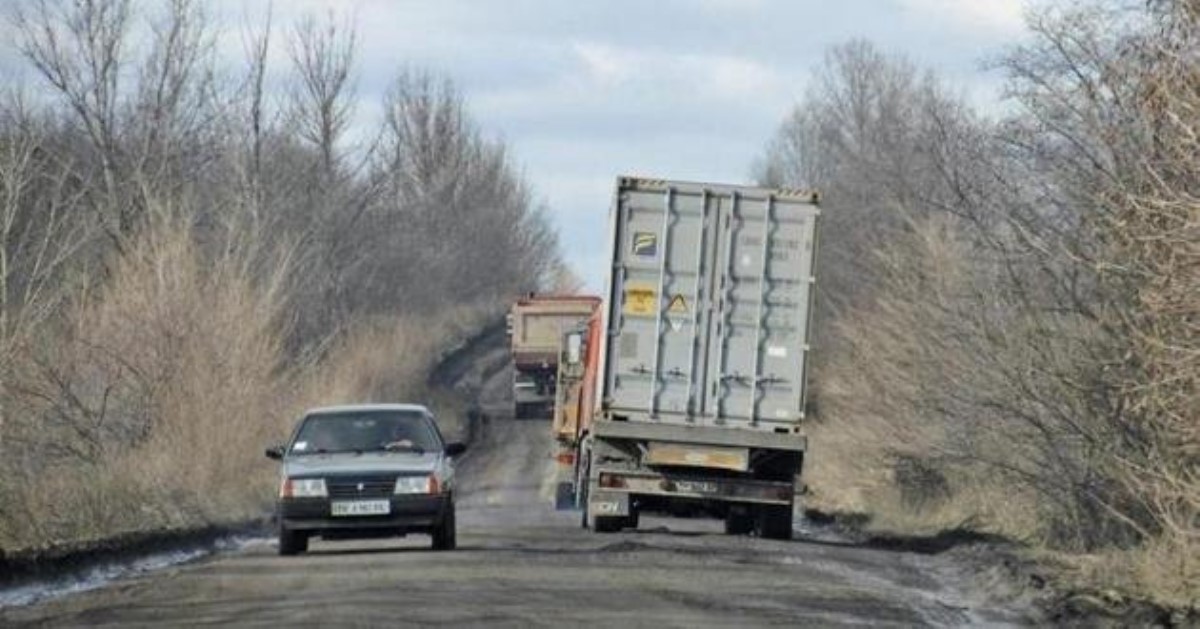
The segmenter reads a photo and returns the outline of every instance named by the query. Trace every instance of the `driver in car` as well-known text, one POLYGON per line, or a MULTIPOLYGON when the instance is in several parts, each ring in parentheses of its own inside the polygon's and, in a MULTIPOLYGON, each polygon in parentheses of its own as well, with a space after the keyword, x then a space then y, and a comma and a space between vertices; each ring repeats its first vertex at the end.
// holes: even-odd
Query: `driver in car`
POLYGON ((416 445, 411 433, 409 426, 406 426, 404 422, 395 422, 389 438, 384 444, 384 448, 389 451, 398 450, 409 450, 416 449, 416 445))

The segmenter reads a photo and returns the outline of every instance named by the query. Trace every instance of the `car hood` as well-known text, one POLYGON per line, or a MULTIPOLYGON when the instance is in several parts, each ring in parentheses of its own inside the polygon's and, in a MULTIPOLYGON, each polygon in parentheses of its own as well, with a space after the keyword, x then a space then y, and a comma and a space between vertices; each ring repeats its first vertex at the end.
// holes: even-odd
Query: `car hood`
POLYGON ((284 465, 284 472, 287 476, 365 474, 382 473, 408 473, 431 472, 436 471, 441 454, 437 452, 419 454, 411 452, 371 452, 361 454, 347 453, 302 455, 287 458, 284 465))

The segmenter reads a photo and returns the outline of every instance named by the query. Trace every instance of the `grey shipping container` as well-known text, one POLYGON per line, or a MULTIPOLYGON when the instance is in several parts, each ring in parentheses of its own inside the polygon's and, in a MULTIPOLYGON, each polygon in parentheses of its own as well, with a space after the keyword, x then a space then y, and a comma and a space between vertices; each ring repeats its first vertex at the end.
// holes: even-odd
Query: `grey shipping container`
POLYGON ((579 448, 573 489, 586 526, 601 533, 636 526, 641 511, 702 512, 725 519, 727 531, 783 539, 791 536, 795 490, 808 444, 800 428, 804 417, 819 209, 815 192, 624 177, 617 180, 610 230, 610 262, 597 381, 601 401, 579 448))
POLYGON ((794 433, 804 413, 818 210, 814 193, 706 184, 621 178, 616 190, 607 318, 608 342, 603 364, 603 403, 609 414, 630 420, 794 433))

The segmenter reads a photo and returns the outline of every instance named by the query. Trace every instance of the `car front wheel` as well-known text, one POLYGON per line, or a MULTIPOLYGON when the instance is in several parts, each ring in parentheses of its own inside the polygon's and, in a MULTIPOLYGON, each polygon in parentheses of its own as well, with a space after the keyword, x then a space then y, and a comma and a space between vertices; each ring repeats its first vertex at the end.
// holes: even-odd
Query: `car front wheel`
POLYGON ((306 552, 308 547, 308 537, 307 533, 290 529, 283 525, 280 525, 278 538, 279 554, 283 556, 291 556, 306 552))
POLYGON ((456 548, 456 523, 454 503, 451 501, 440 525, 432 532, 432 547, 436 550, 452 550, 456 548))

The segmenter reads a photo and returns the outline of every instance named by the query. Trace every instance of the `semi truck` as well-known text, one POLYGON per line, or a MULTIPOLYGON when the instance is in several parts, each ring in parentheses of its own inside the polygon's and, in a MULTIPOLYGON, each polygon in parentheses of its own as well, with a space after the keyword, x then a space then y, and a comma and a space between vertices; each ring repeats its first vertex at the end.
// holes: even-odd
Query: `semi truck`
POLYGON ((573 501, 582 509, 583 526, 599 533, 637 527, 641 511, 700 514, 724 519, 726 533, 790 539, 793 509, 807 444, 803 431, 815 280, 819 195, 809 191, 621 177, 616 182, 609 229, 609 270, 604 304, 588 327, 565 334, 561 346, 572 367, 559 372, 566 383, 580 382, 576 396, 564 398, 564 419, 555 421, 555 456, 564 477, 558 491, 560 504, 573 501))
POLYGON ((508 332, 510 336, 513 367, 513 385, 514 417, 519 418, 549 418, 554 404, 560 342, 566 331, 586 320, 600 304, 600 297, 579 295, 531 295, 514 302, 508 317, 508 332))

